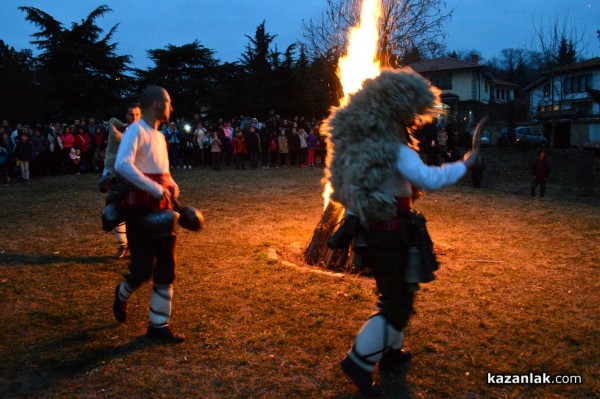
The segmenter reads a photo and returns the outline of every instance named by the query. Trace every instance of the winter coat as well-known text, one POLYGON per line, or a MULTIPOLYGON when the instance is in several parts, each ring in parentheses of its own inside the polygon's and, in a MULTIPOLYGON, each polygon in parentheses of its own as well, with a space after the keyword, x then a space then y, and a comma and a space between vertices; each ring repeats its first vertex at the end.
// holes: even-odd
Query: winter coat
POLYGON ((21 161, 33 161, 35 158, 35 147, 29 139, 25 141, 18 141, 16 144, 16 158, 21 161))

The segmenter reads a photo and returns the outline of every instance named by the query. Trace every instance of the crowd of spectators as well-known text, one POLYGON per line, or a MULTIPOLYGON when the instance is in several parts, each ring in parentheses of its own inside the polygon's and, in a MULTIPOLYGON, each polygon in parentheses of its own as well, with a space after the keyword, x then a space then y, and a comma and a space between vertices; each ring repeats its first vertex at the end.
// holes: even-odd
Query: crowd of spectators
MULTIPOLYGON (((231 119, 205 120, 197 113, 191 119, 179 118, 160 127, 168 143, 170 165, 174 169, 212 168, 216 172, 222 167, 243 170, 247 168, 256 169, 323 166, 325 162, 326 148, 325 140, 320 131, 321 120, 309 120, 303 117, 282 118, 272 111, 266 120, 260 121, 256 118, 243 116, 231 119)), ((4 119, 0 128, 0 183, 7 184, 12 181, 26 182, 31 178, 66 174, 99 173, 103 172, 109 122, 99 122, 94 118, 78 118, 71 124, 57 122, 32 126, 20 123, 12 126, 4 119)), ((462 149, 468 147, 468 135, 460 134, 454 124, 450 123, 443 126, 435 122, 414 133, 420 142, 420 151, 429 165, 438 165, 458 159, 462 156, 462 149)))
MULTIPOLYGON (((272 112, 266 120, 260 122, 257 118, 245 117, 211 121, 203 120, 196 114, 189 120, 180 118, 160 127, 168 143, 170 164, 173 169, 211 168, 218 172, 222 167, 246 169, 323 166, 325 156, 325 141, 319 132, 320 121, 297 117, 285 119, 272 112)), ((79 118, 70 123, 55 122, 46 124, 29 125, 18 123, 12 126, 4 119, 0 128, 0 182, 6 184, 12 181, 28 182, 30 178, 68 174, 99 173, 103 172, 107 140, 107 122, 100 122, 93 118, 79 118)))

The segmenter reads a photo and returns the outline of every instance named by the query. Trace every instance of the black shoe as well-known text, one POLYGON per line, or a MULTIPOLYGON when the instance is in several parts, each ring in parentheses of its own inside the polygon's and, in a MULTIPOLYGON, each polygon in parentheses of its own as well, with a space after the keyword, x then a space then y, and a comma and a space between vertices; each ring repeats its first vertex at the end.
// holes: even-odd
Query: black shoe
POLYGON ((119 245, 115 255, 115 259, 122 259, 127 255, 128 251, 128 245, 126 244, 122 244, 124 245, 119 245))
POLYGON ((149 325, 146 335, 148 338, 159 340, 166 343, 180 343, 185 341, 185 337, 183 335, 175 334, 167 327, 161 328, 156 328, 149 325))
POLYGON ((121 323, 125 322, 127 317, 127 303, 120 300, 119 292, 120 284, 117 284, 115 291, 115 296, 113 306, 113 314, 116 320, 121 323))
POLYGON ((379 369, 383 371, 391 371, 410 362, 412 356, 410 352, 403 350, 395 350, 391 349, 385 353, 379 363, 379 369))
POLYGON ((345 373, 354 383, 358 388, 363 396, 368 397, 379 397, 381 394, 381 390, 372 380, 372 375, 358 366, 353 360, 346 356, 340 364, 342 369, 345 373))

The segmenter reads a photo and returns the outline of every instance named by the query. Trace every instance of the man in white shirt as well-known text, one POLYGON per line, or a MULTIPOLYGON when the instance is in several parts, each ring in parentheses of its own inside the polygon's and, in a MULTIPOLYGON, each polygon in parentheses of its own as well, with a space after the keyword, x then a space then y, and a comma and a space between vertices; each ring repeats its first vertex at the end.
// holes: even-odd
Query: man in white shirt
POLYGON ((159 220, 169 221, 168 215, 172 207, 172 198, 178 198, 179 188, 170 175, 167 145, 163 134, 157 130, 161 123, 168 121, 172 110, 170 97, 166 90, 157 86, 150 86, 143 91, 140 98, 143 115, 140 121, 130 125, 120 144, 115 163, 115 171, 134 187, 125 194, 125 217, 127 228, 127 236, 131 257, 129 272, 115 290, 113 312, 117 321, 124 322, 127 316, 127 301, 135 290, 144 282, 153 279, 153 288, 150 301, 149 324, 146 336, 165 342, 179 343, 184 341, 184 337, 173 333, 169 327, 175 270, 175 250, 176 236, 172 228, 159 237, 155 234, 160 227, 148 223, 149 217, 156 215, 156 211, 163 211, 159 220))
POLYGON ((380 294, 376 313, 367 320, 357 335, 351 349, 341 363, 342 368, 365 397, 377 397, 382 392, 372 380, 372 372, 378 363, 380 370, 391 370, 407 362, 411 354, 402 350, 404 329, 413 313, 413 301, 419 282, 431 281, 433 274, 427 279, 412 280, 408 260, 409 249, 418 233, 412 226, 414 214, 410 212, 413 200, 419 197, 421 190, 436 190, 456 183, 476 161, 477 153, 469 152, 462 161, 445 164, 441 167, 425 165, 415 150, 417 146, 412 133, 437 114, 435 105, 439 103, 439 91, 419 75, 410 70, 386 70, 374 79, 365 81, 361 90, 352 96, 346 107, 336 109, 323 126, 331 134, 332 150, 329 165, 329 181, 333 189, 332 199, 341 203, 354 220, 351 230, 344 224, 341 228, 358 232, 354 251, 372 271, 380 294))

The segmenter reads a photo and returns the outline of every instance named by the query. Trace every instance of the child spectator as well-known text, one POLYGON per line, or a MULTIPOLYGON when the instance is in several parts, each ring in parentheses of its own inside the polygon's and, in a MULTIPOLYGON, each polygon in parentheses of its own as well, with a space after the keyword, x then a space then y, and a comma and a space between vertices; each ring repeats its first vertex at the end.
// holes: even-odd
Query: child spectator
POLYGON ((318 136, 315 128, 311 128, 309 133, 306 139, 307 147, 308 167, 314 167, 315 161, 315 153, 318 148, 318 136))
POLYGON ((286 135, 286 131, 283 127, 278 138, 278 145, 279 149, 280 163, 281 167, 285 167, 286 165, 286 159, 288 152, 289 154, 288 141, 286 135))
POLYGON ((246 142, 245 138, 242 133, 238 128, 236 134, 233 139, 233 143, 234 161, 236 169, 240 169, 245 170, 245 158, 248 151, 247 149, 246 142))
POLYGON ((33 145, 29 139, 28 135, 24 129, 21 133, 20 138, 16 143, 16 155, 19 165, 21 173, 21 177, 24 182, 28 182, 30 177, 30 173, 29 168, 30 162, 34 160, 34 153, 35 149, 33 145))
POLYGON ((79 149, 71 148, 69 152, 69 159, 67 167, 67 173, 70 174, 80 174, 81 153, 79 149))
POLYGON ((222 153, 222 145, 221 141, 218 136, 217 132, 213 132, 213 139, 211 143, 211 150, 212 164, 213 170, 217 171, 220 170, 220 161, 222 153))

